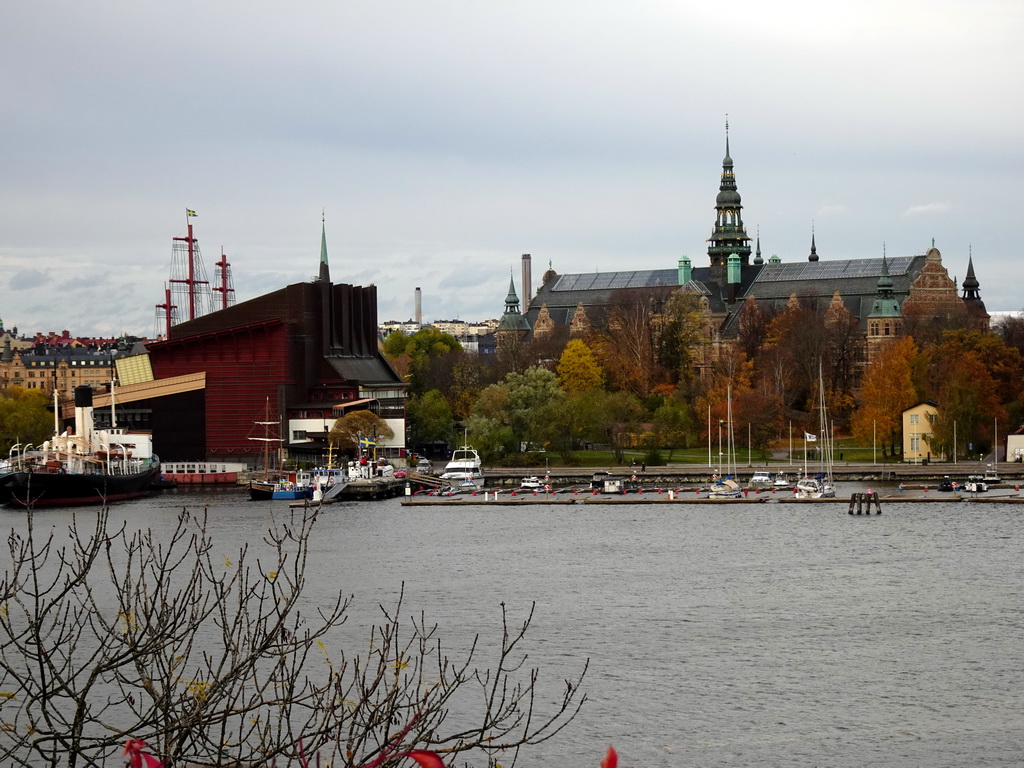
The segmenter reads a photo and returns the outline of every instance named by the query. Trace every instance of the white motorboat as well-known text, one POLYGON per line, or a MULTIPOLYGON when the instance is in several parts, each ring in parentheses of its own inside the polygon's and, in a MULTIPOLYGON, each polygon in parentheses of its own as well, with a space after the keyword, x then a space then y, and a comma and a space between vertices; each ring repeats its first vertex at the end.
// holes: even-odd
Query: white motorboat
POLYGON ((762 490, 771 489, 774 484, 773 478, 771 473, 765 470, 756 470, 748 483, 749 488, 755 490, 762 490))
POLYGON ((540 491, 544 490, 544 484, 537 476, 527 476, 522 479, 520 485, 520 490, 531 492, 540 491))
POLYGON ((478 453, 472 446, 465 445, 456 449, 440 476, 440 480, 447 481, 450 486, 463 490, 478 489, 484 487, 484 477, 481 466, 481 461, 478 453))

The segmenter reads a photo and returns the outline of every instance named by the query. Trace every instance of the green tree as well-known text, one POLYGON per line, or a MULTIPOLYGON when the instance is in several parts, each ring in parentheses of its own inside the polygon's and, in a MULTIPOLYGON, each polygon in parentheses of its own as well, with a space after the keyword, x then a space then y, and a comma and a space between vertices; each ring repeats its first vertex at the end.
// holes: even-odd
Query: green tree
POLYGON ((433 389, 420 396, 414 396, 407 401, 406 410, 410 434, 413 442, 418 444, 438 442, 449 442, 452 437, 454 424, 451 406, 439 390, 433 389))
POLYGON ((669 398, 653 414, 651 425, 651 433, 656 446, 668 450, 667 460, 671 461, 675 450, 689 447, 695 442, 697 434, 693 407, 679 399, 669 398))
POLYGON ((591 438, 593 442, 608 444, 616 460, 620 464, 624 463, 625 449, 631 443, 637 432, 645 411, 638 398, 631 392, 620 391, 612 393, 602 392, 595 398, 591 438))
POLYGON ((605 393, 601 390, 597 389, 576 396, 569 395, 562 399, 555 412, 552 445, 564 459, 569 460, 575 451, 582 449, 585 441, 594 436, 598 405, 605 393))
POLYGON ((542 450, 554 438, 556 410, 566 394, 559 386, 555 374, 544 368, 535 366, 528 369, 522 374, 511 373, 505 378, 509 396, 509 422, 517 441, 526 446, 526 450, 542 450))
POLYGON ((695 374, 697 363, 701 357, 700 346, 705 341, 703 337, 704 319, 701 309, 700 298, 695 294, 679 288, 665 302, 657 335, 657 360, 663 367, 675 373, 676 380, 689 381, 695 374))
POLYGON ((474 405, 473 411, 466 424, 471 442, 479 452, 484 462, 493 463, 518 450, 514 433, 511 426, 509 409, 510 401, 509 389, 506 383, 502 382, 485 387, 474 405))
POLYGON ((19 444, 24 447, 27 443, 35 446, 53 436, 53 413, 47 409, 49 400, 42 392, 15 386, 0 391, 0 452, 5 458, 13 446, 19 444))
POLYGON ((397 371, 409 381, 411 394, 421 394, 436 386, 437 375, 434 369, 450 367, 452 363, 448 358, 458 355, 462 350, 461 344, 451 335, 430 327, 421 329, 410 335, 396 332, 389 335, 382 344, 382 350, 397 371))
POLYGON ((578 396, 600 388, 603 383, 603 372, 593 352, 585 342, 579 339, 569 341, 562 353, 557 368, 558 383, 569 396, 578 396))

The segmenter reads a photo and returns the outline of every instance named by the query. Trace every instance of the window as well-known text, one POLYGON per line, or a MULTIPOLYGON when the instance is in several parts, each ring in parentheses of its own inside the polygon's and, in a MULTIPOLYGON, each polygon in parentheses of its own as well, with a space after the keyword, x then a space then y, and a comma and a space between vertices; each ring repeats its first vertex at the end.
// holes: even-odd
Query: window
POLYGON ((911 444, 910 446, 912 451, 920 451, 920 437, 914 435, 911 439, 911 444))
POLYGON ((293 430, 293 441, 303 440, 307 439, 307 434, 306 430, 293 430))
POLYGON ((918 424, 919 422, 919 414, 911 414, 909 419, 909 423, 914 424, 918 424))

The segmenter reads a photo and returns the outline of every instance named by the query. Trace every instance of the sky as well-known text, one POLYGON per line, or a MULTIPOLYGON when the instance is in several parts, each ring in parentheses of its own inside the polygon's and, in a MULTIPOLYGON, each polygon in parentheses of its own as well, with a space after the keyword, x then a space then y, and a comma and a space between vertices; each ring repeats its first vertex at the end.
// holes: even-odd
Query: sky
POLYGON ((0 13, 0 319, 21 334, 68 330, 75 336, 152 335, 171 269, 172 238, 186 235, 188 207, 208 275, 224 249, 239 302, 316 276, 324 219, 333 281, 377 286, 380 321, 412 318, 415 286, 422 287, 425 321, 500 317, 511 273, 521 298, 520 254, 532 253, 534 292, 549 265, 559 273, 674 268, 682 254, 705 266, 724 152, 726 119, 745 223, 766 256, 805 261, 813 229, 821 260, 923 254, 934 240, 951 275, 962 283, 970 253, 989 310, 1024 308, 1024 278, 1019 256, 1024 190, 1024 103, 1019 91, 1024 65, 1024 4, 1016 0, 921 0, 672 2, 403 0, 129 2, 125 0, 4 0, 0 13))

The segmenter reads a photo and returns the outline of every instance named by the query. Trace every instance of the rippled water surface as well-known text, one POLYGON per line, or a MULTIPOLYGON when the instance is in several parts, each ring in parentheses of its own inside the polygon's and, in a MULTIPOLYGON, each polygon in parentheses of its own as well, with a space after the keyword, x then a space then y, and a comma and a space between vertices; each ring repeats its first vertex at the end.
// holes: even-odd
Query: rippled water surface
MULTIPOLYGON (((393 605, 404 581, 406 610, 424 611, 450 645, 460 647, 473 632, 493 643, 500 631, 500 602, 520 621, 534 600, 538 606, 526 646, 550 693, 591 659, 585 686, 589 699, 575 722, 554 740, 525 751, 520 763, 529 766, 597 766, 607 745, 614 744, 624 766, 1015 766, 1024 764, 1024 548, 1021 533, 1024 504, 889 503, 881 516, 848 516, 846 504, 491 506, 404 507, 393 501, 335 504, 321 514, 310 575, 315 602, 338 590, 354 595, 353 628, 379 618, 378 604, 393 605)), ((208 505, 213 534, 226 553, 260 532, 287 504, 248 502, 232 491, 185 491, 116 506, 114 511, 140 527, 169 525, 177 508, 208 505)), ((62 526, 69 513, 55 509, 45 519, 62 526)), ((18 512, 3 511, 4 528, 18 523, 18 512)))

